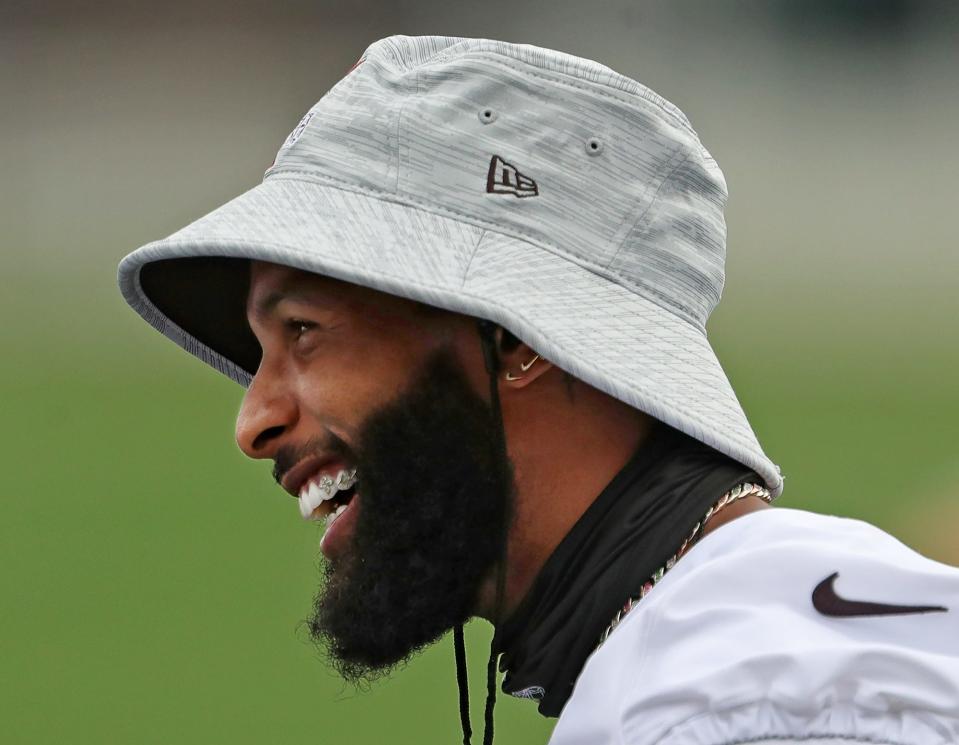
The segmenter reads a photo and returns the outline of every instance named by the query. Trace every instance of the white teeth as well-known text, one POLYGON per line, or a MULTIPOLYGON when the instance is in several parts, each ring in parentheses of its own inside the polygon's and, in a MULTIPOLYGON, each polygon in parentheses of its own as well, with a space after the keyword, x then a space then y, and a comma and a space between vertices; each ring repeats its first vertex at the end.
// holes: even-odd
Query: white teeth
POLYGON ((301 515, 303 519, 307 520, 311 519, 311 515, 313 508, 309 507, 309 502, 303 495, 299 499, 299 507, 301 515))
POLYGON ((335 510, 326 516, 325 521, 327 530, 339 516, 347 509, 348 505, 344 504, 338 506, 335 510))
MULTIPOLYGON (((349 489, 356 484, 356 469, 341 469, 334 477, 329 474, 324 474, 310 479, 301 487, 299 497, 299 505, 301 516, 308 520, 312 519, 313 512, 325 501, 332 499, 338 491, 349 489)), ((341 505, 338 514, 344 509, 346 505, 341 505)))

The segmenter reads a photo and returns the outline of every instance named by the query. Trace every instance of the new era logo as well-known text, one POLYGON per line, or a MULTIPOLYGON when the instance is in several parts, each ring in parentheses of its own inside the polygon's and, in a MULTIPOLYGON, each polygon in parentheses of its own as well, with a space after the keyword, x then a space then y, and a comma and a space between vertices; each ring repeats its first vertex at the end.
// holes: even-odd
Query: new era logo
POLYGON ((491 159, 487 179, 487 193, 498 193, 512 194, 517 197, 528 197, 538 195, 538 186, 533 179, 520 173, 514 166, 506 162, 496 154, 491 159))

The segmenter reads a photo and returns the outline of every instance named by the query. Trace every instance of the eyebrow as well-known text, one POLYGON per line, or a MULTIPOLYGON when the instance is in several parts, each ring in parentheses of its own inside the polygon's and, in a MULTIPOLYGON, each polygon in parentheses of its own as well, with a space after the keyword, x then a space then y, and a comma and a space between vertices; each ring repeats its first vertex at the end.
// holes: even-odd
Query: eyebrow
POLYGON ((274 312, 278 304, 283 301, 288 300, 316 306, 320 304, 314 294, 301 289, 283 289, 272 291, 263 298, 257 302, 253 310, 255 316, 262 319, 274 312))

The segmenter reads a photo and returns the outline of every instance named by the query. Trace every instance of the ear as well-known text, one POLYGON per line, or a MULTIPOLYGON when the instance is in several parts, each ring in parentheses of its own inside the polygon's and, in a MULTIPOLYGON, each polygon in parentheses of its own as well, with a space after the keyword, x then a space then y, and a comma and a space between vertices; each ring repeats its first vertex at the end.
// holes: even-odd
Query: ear
POLYGON ((502 339, 502 329, 497 329, 497 339, 501 363, 500 379, 507 388, 520 389, 530 384, 553 367, 552 363, 544 359, 534 350, 524 343, 520 342, 515 348, 508 351, 503 350, 501 343, 502 339))

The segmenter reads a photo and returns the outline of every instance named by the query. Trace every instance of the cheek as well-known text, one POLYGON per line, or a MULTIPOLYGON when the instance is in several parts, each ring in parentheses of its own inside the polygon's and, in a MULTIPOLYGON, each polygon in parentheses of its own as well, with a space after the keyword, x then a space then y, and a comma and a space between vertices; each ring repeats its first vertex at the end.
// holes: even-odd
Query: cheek
POLYGON ((316 355, 302 365, 296 374, 295 389, 303 410, 309 417, 335 432, 355 434, 368 414, 376 408, 390 401, 402 392, 415 367, 416 359, 408 346, 377 340, 358 341, 349 345, 339 345, 335 351, 316 355))
POLYGON ((299 366, 294 388, 303 414, 309 419, 323 428, 330 429, 339 434, 355 431, 357 410, 361 403, 363 394, 352 374, 348 360, 323 355, 314 357, 310 362, 299 366))

